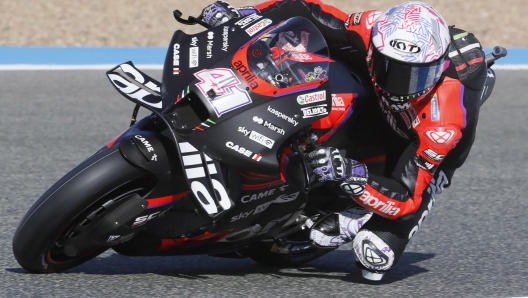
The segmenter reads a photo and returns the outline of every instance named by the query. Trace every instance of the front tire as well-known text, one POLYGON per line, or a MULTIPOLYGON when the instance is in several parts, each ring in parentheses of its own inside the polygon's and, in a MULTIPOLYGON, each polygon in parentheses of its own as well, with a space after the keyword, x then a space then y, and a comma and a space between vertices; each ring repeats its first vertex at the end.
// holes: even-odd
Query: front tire
POLYGON ((117 147, 101 150, 83 162, 56 183, 37 200, 22 219, 15 233, 13 240, 13 252, 16 259, 23 268, 34 273, 44 273, 61 272, 82 264, 107 250, 110 246, 101 246, 94 243, 93 247, 85 247, 74 254, 65 250, 62 244, 65 238, 71 236, 74 228, 80 225, 90 216, 101 213, 101 206, 109 200, 129 195, 134 193, 144 195, 147 191, 141 181, 144 177, 148 177, 149 173, 128 163, 121 154, 117 147))

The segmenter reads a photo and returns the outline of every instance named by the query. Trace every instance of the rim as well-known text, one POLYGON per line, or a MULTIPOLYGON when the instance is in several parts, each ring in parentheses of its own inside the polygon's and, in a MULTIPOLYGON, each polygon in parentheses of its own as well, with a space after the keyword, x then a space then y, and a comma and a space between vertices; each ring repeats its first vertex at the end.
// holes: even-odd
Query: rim
POLYGON ((93 257, 107 250, 111 245, 106 246, 96 245, 90 248, 78 253, 74 256, 69 256, 65 249, 64 243, 68 238, 73 239, 82 234, 79 231, 98 221, 101 217, 105 215, 107 209, 116 204, 121 203, 123 198, 135 193, 143 197, 147 195, 152 188, 153 177, 148 175, 126 182, 95 201, 96 203, 90 206, 72 221, 53 241, 46 251, 45 256, 47 261, 52 264, 59 265, 70 263, 93 257))

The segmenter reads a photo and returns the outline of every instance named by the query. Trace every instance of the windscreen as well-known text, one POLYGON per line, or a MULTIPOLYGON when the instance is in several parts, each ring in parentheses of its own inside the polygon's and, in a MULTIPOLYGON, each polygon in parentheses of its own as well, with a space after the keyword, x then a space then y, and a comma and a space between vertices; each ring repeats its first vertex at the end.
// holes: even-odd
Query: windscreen
POLYGON ((324 80, 328 79, 329 57, 327 45, 321 33, 311 22, 304 18, 300 17, 294 17, 280 24, 269 32, 261 36, 248 47, 248 63, 252 73, 276 87, 283 88, 316 81, 324 80))

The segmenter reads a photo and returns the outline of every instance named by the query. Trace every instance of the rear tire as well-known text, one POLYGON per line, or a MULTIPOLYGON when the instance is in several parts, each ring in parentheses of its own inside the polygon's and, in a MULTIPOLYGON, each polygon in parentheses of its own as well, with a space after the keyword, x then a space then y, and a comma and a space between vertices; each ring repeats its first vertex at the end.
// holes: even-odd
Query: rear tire
POLYGON ((37 200, 22 219, 15 233, 13 240, 13 248, 14 256, 21 266, 30 272, 37 273, 43 273, 62 272, 85 262, 104 252, 110 247, 96 245, 73 256, 66 254, 61 242, 71 234, 72 229, 110 199, 136 193, 144 195, 146 190, 136 183, 149 173, 130 164, 124 159, 116 145, 116 148, 102 150, 84 161, 56 183, 37 200))

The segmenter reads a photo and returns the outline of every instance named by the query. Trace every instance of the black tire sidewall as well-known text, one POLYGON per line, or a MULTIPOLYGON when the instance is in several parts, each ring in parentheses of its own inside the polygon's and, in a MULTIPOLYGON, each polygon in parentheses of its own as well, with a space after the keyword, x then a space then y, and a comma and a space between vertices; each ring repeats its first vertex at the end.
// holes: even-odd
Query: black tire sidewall
POLYGON ((107 248, 97 249, 90 253, 63 263, 50 262, 46 255, 56 239, 70 225, 88 208, 99 201, 104 195, 126 182, 145 174, 146 172, 128 163, 117 149, 105 150, 94 155, 78 166, 55 184, 38 199, 23 218, 16 231, 13 240, 13 252, 20 265, 28 271, 37 273, 60 272, 76 266, 104 252, 107 248))

